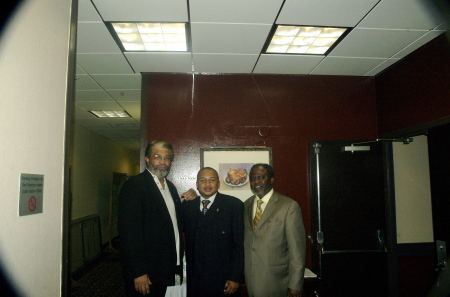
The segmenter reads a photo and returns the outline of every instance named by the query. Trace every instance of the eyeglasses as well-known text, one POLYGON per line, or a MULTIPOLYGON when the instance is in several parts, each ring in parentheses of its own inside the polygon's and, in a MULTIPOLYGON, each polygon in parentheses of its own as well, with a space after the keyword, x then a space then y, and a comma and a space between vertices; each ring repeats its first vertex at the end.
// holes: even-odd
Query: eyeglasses
POLYGON ((159 161, 160 160, 164 159, 166 161, 170 161, 172 160, 172 156, 170 155, 163 156, 158 154, 153 154, 155 155, 150 156, 154 159, 159 161))

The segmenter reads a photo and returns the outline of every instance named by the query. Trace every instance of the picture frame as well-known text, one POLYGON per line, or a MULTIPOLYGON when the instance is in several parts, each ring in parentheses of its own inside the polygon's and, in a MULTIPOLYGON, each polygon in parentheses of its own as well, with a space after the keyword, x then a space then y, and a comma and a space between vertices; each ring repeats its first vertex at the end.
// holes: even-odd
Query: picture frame
POLYGON ((219 192, 239 198, 242 201, 244 201, 253 195, 253 194, 250 188, 250 169, 254 164, 261 163, 272 165, 272 148, 266 147, 222 147, 218 148, 200 148, 200 168, 209 167, 213 168, 218 172, 220 181, 219 192))

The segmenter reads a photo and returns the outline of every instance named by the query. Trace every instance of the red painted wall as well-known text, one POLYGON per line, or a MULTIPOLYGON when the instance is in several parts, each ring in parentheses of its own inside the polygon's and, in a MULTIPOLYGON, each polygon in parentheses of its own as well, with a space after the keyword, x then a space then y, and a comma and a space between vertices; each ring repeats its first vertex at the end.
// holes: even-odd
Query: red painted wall
POLYGON ((377 76, 376 80, 377 102, 379 133, 384 134, 408 128, 441 119, 445 119, 450 117, 450 45, 444 33, 438 37, 393 66, 392 68, 377 76))
MULTIPOLYGON (((196 173, 200 168, 200 148, 220 146, 248 146, 263 145, 273 148, 273 165, 275 172, 275 190, 298 201, 302 209, 306 229, 309 236, 311 215, 309 196, 308 155, 310 140, 357 139, 376 139, 378 134, 377 129, 375 83, 374 77, 312 76, 286 75, 216 75, 160 74, 143 74, 145 88, 144 93, 148 98, 148 140, 163 139, 174 145, 176 157, 169 177, 177 186, 180 193, 195 186, 196 173)), ((306 266, 311 267, 311 249, 308 245, 308 262, 306 266)))

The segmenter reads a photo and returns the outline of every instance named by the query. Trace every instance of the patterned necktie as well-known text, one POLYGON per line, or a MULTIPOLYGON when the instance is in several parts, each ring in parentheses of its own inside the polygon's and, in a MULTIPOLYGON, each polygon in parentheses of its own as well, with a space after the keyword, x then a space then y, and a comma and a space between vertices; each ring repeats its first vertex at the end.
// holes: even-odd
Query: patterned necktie
POLYGON ((262 210, 261 206, 263 202, 261 199, 258 199, 257 202, 257 206, 254 219, 254 229, 255 229, 262 215, 262 210))
POLYGON ((205 200, 202 201, 203 207, 202 212, 204 216, 208 210, 207 206, 210 202, 210 201, 205 199, 205 200))

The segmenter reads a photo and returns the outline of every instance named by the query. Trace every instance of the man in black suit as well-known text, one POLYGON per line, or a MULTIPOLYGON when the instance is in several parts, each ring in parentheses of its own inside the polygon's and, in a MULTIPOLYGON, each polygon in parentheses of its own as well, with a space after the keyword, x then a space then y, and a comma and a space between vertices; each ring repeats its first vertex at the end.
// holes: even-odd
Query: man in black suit
MULTIPOLYGON (((119 216, 118 227, 121 244, 122 271, 124 276, 126 296, 137 296, 148 295, 152 297, 164 297, 168 286, 172 286, 181 281, 182 275, 183 241, 181 237, 181 202, 176 188, 171 182, 165 179, 170 170, 171 163, 174 157, 173 147, 167 142, 157 140, 148 145, 145 154, 147 169, 138 175, 128 180, 122 188, 119 201, 119 216)), ((196 197, 195 191, 191 189, 181 195, 196 197)))
POLYGON ((182 203, 182 210, 186 244, 187 282, 187 297, 218 297, 228 294, 234 296, 238 295, 239 284, 243 282, 243 272, 244 262, 243 241, 244 237, 243 216, 244 209, 243 204, 238 198, 218 193, 220 183, 217 171, 212 168, 207 167, 200 170, 197 176, 197 188, 200 193, 199 197, 182 203))

